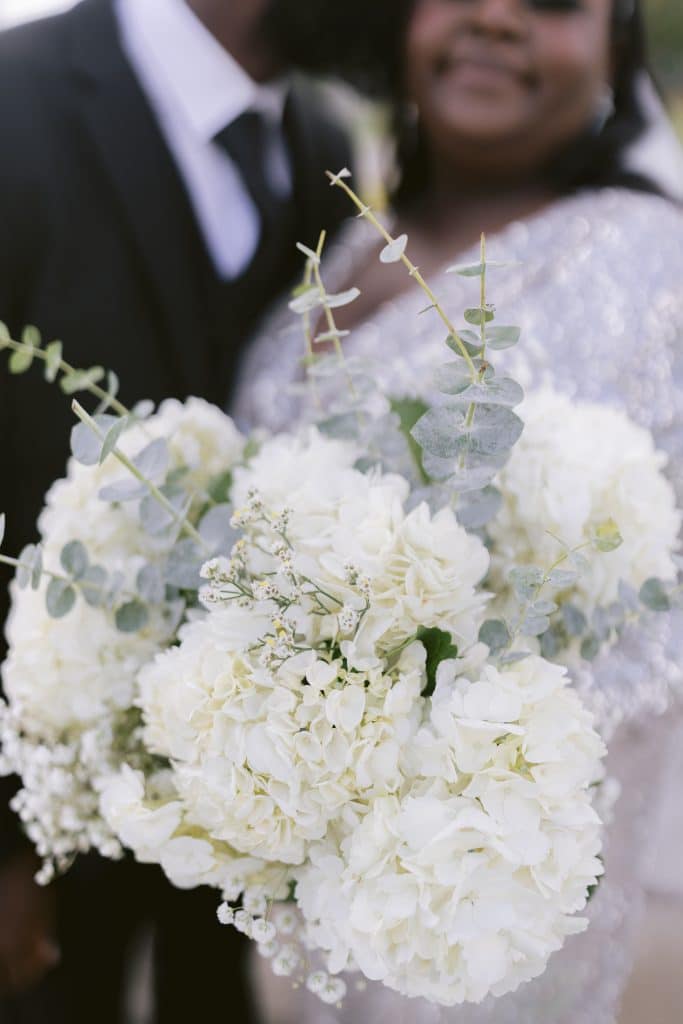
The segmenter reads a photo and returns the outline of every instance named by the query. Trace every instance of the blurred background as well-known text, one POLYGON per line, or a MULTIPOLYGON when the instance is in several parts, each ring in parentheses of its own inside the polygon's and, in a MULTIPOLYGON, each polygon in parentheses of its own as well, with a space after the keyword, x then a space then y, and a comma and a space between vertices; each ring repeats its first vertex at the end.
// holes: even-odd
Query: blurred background
MULTIPOLYGON (((659 826, 655 856, 650 871, 648 911, 641 934, 639 959, 619 1024, 679 1024, 683 1019, 683 908, 663 896, 667 879, 680 876, 680 853, 683 849, 683 829, 680 819, 673 823, 665 813, 659 826)), ((645 0, 650 30, 652 63, 658 81, 664 93, 677 131, 683 141, 683 0, 645 0)), ((351 121, 366 143, 363 147, 366 189, 377 183, 382 163, 381 146, 367 144, 383 121, 367 104, 360 104, 344 89, 338 95, 338 106, 349 115, 351 121)), ((0 28, 72 7, 76 0, 0 0, 0 28)), ((680 805, 680 790, 675 781, 683 777, 683 749, 671 750, 671 759, 676 765, 669 774, 676 791, 671 794, 670 808, 680 805)), ((133 1024, 143 1024, 145 1017, 145 983, 144 956, 140 956, 139 1003, 133 1024)))

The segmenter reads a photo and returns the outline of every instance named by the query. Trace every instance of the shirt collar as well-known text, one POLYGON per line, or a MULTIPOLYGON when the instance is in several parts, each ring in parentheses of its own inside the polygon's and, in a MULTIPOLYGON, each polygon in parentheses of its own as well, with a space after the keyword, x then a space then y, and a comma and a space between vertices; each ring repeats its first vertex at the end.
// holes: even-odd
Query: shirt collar
POLYGON ((279 124, 282 120, 289 82, 284 78, 264 84, 255 82, 231 55, 222 46, 183 0, 117 0, 118 12, 129 34, 134 33, 145 52, 145 59, 158 82, 162 84, 168 98, 199 138, 207 142, 247 110, 257 110, 279 124))

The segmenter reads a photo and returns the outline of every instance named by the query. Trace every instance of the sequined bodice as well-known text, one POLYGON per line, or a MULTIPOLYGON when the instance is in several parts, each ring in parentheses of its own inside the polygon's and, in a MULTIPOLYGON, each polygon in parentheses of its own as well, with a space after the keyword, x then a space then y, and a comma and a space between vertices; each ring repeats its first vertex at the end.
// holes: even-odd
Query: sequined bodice
MULTIPOLYGON (((567 198, 523 222, 513 223, 488 241, 489 258, 514 263, 491 277, 490 292, 500 322, 522 326, 522 343, 496 358, 527 388, 546 382, 572 395, 617 405, 654 433, 658 444, 670 454, 670 475, 683 502, 683 216, 667 201, 622 190, 601 190, 567 198)), ((606 848, 606 877, 590 907, 591 928, 568 942, 542 977, 500 1000, 443 1012, 374 987, 350 995, 343 1010, 325 1010, 301 994, 295 1009, 302 1024, 369 1021, 396 1024, 612 1024, 629 970, 642 897, 641 866, 658 795, 666 739, 677 723, 681 686, 680 621, 661 625, 630 639, 617 656, 604 657, 577 678, 611 740, 609 770, 622 786, 606 848)), ((428 392, 433 368, 444 360, 443 331, 433 314, 418 315, 425 298, 415 287, 382 306, 346 340, 346 352, 373 359, 381 387, 396 396, 428 392)), ((283 305, 268 319, 245 359, 234 412, 242 423, 279 429, 295 422, 303 412, 302 398, 289 387, 299 378, 303 343, 300 322, 283 305)), ((354 222, 329 256, 322 273, 329 291, 361 283, 353 275, 377 240, 364 223, 354 222)), ((464 307, 477 304, 476 283, 444 272, 429 281, 450 315, 460 324, 464 307)), ((479 261, 477 251, 453 255, 462 263, 479 261)))

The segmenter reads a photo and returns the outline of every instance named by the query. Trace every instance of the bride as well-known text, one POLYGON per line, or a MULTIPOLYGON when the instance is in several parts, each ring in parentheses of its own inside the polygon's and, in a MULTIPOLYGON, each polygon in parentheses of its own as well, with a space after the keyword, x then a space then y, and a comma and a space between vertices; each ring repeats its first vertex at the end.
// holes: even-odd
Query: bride
MULTIPOLYGON (((523 342, 506 363, 526 387, 549 381, 570 394, 618 405, 655 434, 658 445, 669 452, 671 476, 683 500, 683 222, 671 190, 676 174, 667 181, 644 175, 639 150, 653 131, 670 156, 656 168, 676 171, 678 153, 646 73, 642 24, 637 0, 409 0, 398 4, 386 52, 395 55, 393 90, 400 181, 393 197, 393 234, 409 234, 409 252, 453 317, 472 304, 471 281, 444 273, 453 262, 478 262, 477 237, 485 230, 491 258, 516 264, 498 272, 491 286, 504 321, 523 326, 523 342)), ((605 878, 589 907, 590 929, 570 939, 543 976, 501 999, 444 1011, 373 986, 351 990, 343 1009, 328 1009, 303 992, 279 992, 277 1021, 321 1024, 612 1024, 629 974, 642 903, 642 873, 668 737, 675 726, 681 675, 672 636, 664 630, 586 668, 583 679, 611 745, 609 771, 622 787, 609 830, 605 878)), ((414 394, 429 388, 429 373, 441 359, 442 333, 429 315, 417 316, 425 301, 400 265, 380 266, 378 238, 355 220, 327 258, 322 274, 330 292, 360 283, 363 293, 338 326, 352 330, 346 351, 376 359, 383 385, 394 394, 414 394)), ((248 423, 280 428, 304 413, 293 387, 301 373, 300 326, 284 308, 276 311, 246 357, 234 412, 248 423)))

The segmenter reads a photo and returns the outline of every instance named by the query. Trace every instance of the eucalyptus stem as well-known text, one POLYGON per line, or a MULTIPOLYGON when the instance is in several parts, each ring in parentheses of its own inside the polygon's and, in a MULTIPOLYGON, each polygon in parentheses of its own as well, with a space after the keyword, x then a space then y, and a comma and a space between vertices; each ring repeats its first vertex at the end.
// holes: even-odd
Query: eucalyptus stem
MULTIPOLYGON (((131 414, 129 409, 115 397, 95 383, 86 383, 80 390, 87 392, 100 401, 105 403, 121 417, 127 417, 131 414)), ((14 352, 30 353, 33 357, 47 363, 50 356, 49 352, 39 347, 15 340, 4 334, 0 339, 0 349, 7 348, 14 352)), ((64 376, 79 374, 79 370, 68 363, 60 356, 56 365, 55 376, 60 373, 64 376)))
MULTIPOLYGON (((128 471, 132 476, 147 488, 149 492, 171 517, 176 524, 209 554, 209 548, 193 524, 189 522, 185 516, 179 513, 175 507, 156 485, 145 476, 132 461, 116 445, 112 450, 112 454, 128 471)), ((105 441, 105 435, 95 420, 83 408, 75 399, 72 403, 72 408, 77 417, 94 432, 101 441, 105 441)))
POLYGON ((316 259, 309 262, 319 295, 326 321, 328 333, 331 337, 337 358, 346 375, 350 393, 353 399, 357 399, 357 393, 352 376, 348 369, 341 341, 341 336, 332 310, 327 300, 327 293, 320 272, 320 266, 327 233, 323 230, 320 235, 316 252, 316 259))
MULTIPOLYGON (((40 570, 40 576, 66 584, 82 592, 84 588, 82 584, 84 581, 50 571, 41 565, 40 570)), ((15 569, 24 569, 27 573, 32 573, 34 566, 29 563, 4 555, 0 555, 0 564, 6 565, 15 569)), ((107 594, 107 588, 86 579, 85 584, 85 590, 92 592, 98 592, 103 595, 107 594)), ((132 595, 126 595, 124 592, 123 596, 127 599, 132 599, 132 595)))
MULTIPOLYGON (((422 275, 419 269, 409 258, 406 254, 402 252, 400 260, 417 283, 428 297, 431 305, 439 316, 460 350, 461 354, 467 365, 474 384, 477 380, 477 370, 466 346, 460 337, 452 322, 441 305, 437 297, 422 275)), ((371 223, 389 245, 396 241, 373 212, 346 183, 340 176, 328 171, 326 173, 332 185, 341 188, 354 204, 362 217, 371 223)))
MULTIPOLYGON (((315 354, 313 344, 313 331, 311 314, 311 310, 306 310, 303 315, 302 319, 306 350, 306 357, 307 375, 314 403, 316 407, 320 407, 320 398, 316 382, 314 376, 310 372, 310 368, 313 364, 315 360, 315 354)), ((313 268, 311 259, 306 261, 302 287, 304 291, 309 290, 312 286, 313 268)))

